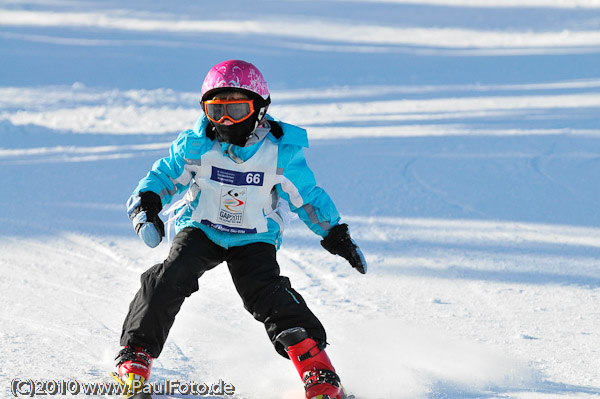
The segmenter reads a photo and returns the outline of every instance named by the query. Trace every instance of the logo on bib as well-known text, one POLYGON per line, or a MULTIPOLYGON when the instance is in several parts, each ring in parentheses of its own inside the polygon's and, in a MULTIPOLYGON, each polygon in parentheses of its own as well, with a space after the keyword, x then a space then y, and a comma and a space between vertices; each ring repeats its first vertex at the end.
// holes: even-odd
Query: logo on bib
POLYGON ((242 225, 243 221, 245 205, 246 205, 246 188, 233 187, 229 186, 223 186, 221 189, 221 197, 218 221, 230 225, 242 225))

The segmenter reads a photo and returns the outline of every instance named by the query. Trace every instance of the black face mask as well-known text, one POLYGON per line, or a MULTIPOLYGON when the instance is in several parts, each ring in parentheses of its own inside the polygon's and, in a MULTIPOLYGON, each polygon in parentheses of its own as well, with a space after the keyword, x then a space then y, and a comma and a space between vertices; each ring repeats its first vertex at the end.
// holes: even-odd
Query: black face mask
POLYGON ((251 117, 241 122, 230 125, 224 125, 212 123, 216 131, 217 136, 224 142, 243 147, 252 135, 256 127, 257 117, 256 111, 251 117))

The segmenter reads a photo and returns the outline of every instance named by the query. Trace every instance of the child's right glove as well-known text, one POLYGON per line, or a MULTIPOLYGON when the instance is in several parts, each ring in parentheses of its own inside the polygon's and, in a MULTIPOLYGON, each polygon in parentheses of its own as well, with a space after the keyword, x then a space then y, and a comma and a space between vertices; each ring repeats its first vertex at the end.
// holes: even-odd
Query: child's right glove
POLYGON ((162 238, 165 234, 163 221, 157 216, 162 208, 162 203, 160 197, 154 192, 148 191, 133 194, 127 201, 127 212, 129 217, 132 221, 136 234, 143 240, 145 244, 152 248, 156 247, 161 242, 162 238))
POLYGON ((356 270, 362 274, 367 273, 367 264, 363 254, 355 242, 350 236, 347 224, 339 224, 330 229, 327 235, 321 242, 321 244, 326 250, 335 255, 339 255, 346 259, 356 270))

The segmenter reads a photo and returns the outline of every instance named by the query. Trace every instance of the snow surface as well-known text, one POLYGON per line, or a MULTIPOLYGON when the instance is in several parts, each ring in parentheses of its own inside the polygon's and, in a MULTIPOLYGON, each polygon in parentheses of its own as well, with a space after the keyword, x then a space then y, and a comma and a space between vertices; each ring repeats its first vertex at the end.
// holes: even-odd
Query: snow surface
MULTIPOLYGON (((191 127, 199 113, 198 95, 204 74, 214 63, 231 58, 247 59, 262 68, 272 90, 271 114, 308 128, 311 146, 306 155, 321 185, 330 193, 370 263, 365 277, 320 248, 319 239, 298 221, 290 226, 278 256, 282 269, 327 327, 330 345, 328 351, 348 390, 361 399, 416 398, 591 398, 600 396, 600 211, 600 2, 596 0, 531 0, 231 1, 1 0, 0 5, 0 165, 2 180, 0 207, 0 395, 8 398, 12 378, 61 379, 95 382, 107 381, 128 304, 138 287, 140 273, 167 256, 168 244, 150 250, 134 235, 123 205, 138 181, 181 130, 191 127)), ((161 357, 155 361, 153 378, 214 383, 220 378, 235 385, 237 398, 303 398, 302 387, 291 364, 274 353, 261 327, 243 308, 224 266, 202 277, 199 291, 184 304, 161 357)))

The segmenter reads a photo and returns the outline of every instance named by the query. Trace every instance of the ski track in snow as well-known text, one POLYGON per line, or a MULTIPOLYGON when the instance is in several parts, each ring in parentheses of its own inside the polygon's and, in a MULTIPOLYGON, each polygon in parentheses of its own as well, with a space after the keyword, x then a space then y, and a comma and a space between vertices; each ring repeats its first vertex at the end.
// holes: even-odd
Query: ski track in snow
MULTIPOLYGON (((167 242, 150 251, 134 234, 123 206, 132 189, 181 130, 191 128, 199 113, 199 78, 210 65, 225 58, 248 58, 266 69, 272 91, 271 115, 307 128, 312 147, 305 152, 321 186, 331 195, 370 263, 365 277, 320 247, 318 238, 297 220, 287 227, 278 257, 282 270, 327 328, 330 355, 347 389, 359 399, 539 399, 586 399, 600 396, 599 374, 600 218, 597 205, 600 193, 600 78, 598 71, 600 4, 597 0, 528 0, 524 1, 418 0, 260 2, 261 19, 247 3, 235 0, 216 10, 212 24, 194 3, 134 2, 49 0, 1 0, 0 5, 0 58, 8 68, 0 85, 0 167, 3 191, 0 200, 0 392, 9 398, 12 378, 106 382, 119 346, 121 324, 142 272, 168 255, 167 242), (238 40, 252 37, 253 45, 238 40)), ((213 383, 221 379, 236 386, 236 399, 302 399, 302 387, 290 362, 275 354, 261 326, 244 309, 224 264, 202 276, 199 291, 185 302, 160 357, 154 361, 152 378, 213 383)))
MULTIPOLYGON (((597 48, 600 43, 600 32, 587 30, 548 32, 525 32, 476 30, 450 27, 441 28, 433 27, 423 28, 386 26, 385 24, 371 25, 365 22, 345 24, 332 19, 323 21, 318 19, 302 20, 282 17, 274 18, 265 15, 260 19, 247 18, 235 19, 202 19, 198 20, 177 18, 170 18, 164 14, 160 15, 129 13, 119 10, 115 12, 56 12, 4 9, 0 17, 0 26, 38 27, 47 28, 79 28, 141 32, 180 33, 267 36, 284 40, 294 39, 302 41, 296 47, 305 49, 336 48, 318 43, 325 36, 329 42, 341 45, 363 45, 352 49, 365 52, 377 52, 386 49, 378 46, 391 46, 390 52, 396 46, 415 46, 472 51, 476 54, 478 49, 483 49, 523 51, 523 49, 542 49, 549 52, 554 48, 569 48, 573 50, 597 52, 597 48)), ((93 45, 118 45, 119 41, 84 40, 79 43, 93 45)), ((40 35, 14 35, 8 37, 29 41, 40 41, 40 35)), ((73 46, 78 44, 76 40, 70 39, 73 46)), ((53 39, 47 38, 47 42, 51 43, 53 39)), ((62 38, 64 44, 68 39, 62 38)))

